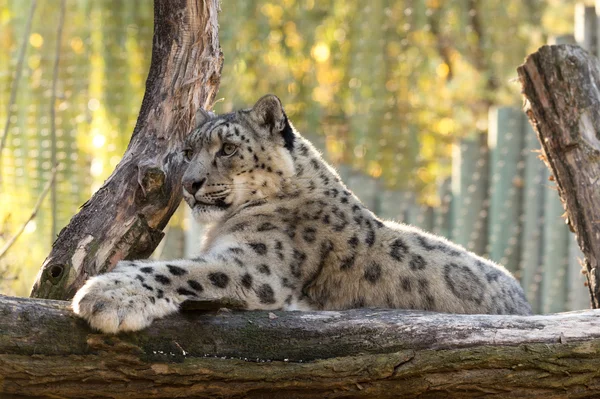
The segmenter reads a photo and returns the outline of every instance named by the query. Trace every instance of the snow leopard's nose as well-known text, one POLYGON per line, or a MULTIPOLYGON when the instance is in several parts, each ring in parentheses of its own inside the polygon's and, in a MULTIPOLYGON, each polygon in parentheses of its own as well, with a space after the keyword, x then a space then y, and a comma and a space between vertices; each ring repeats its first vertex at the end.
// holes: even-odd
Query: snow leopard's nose
POLYGON ((190 195, 194 196, 197 192, 204 184, 206 180, 206 178, 185 178, 184 176, 183 183, 184 188, 190 195))

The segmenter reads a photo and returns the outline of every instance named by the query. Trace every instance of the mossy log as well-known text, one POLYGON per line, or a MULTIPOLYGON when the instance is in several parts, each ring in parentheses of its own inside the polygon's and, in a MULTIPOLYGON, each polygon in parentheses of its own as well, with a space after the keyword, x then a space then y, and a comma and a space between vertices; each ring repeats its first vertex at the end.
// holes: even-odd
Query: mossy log
POLYGON ((364 309, 339 312, 267 312, 231 311, 209 312, 188 311, 156 322, 144 331, 113 336, 96 333, 72 313, 67 302, 5 297, 0 296, 0 397, 73 398, 212 398, 220 397, 285 398, 319 397, 324 398, 470 398, 474 397, 521 398, 600 398, 600 309, 543 316, 504 316, 443 314, 411 311, 364 309))
POLYGON ((181 202, 182 196, 181 178, 185 168, 181 154, 185 137, 192 128, 198 107, 210 108, 219 85, 223 58, 219 44, 217 14, 219 5, 217 0, 155 0, 154 7, 155 20, 152 58, 142 105, 130 143, 121 161, 102 187, 87 201, 58 236, 36 279, 31 296, 41 298, 70 299, 88 277, 110 271, 119 260, 146 258, 152 253, 163 237, 162 231, 181 202))
POLYGON ((525 99, 525 110, 541 144, 542 155, 558 186, 558 192, 566 210, 567 223, 576 234, 578 243, 585 256, 584 264, 593 308, 600 308, 600 90, 600 65, 597 58, 575 45, 542 46, 538 51, 528 56, 524 64, 517 69, 525 99))

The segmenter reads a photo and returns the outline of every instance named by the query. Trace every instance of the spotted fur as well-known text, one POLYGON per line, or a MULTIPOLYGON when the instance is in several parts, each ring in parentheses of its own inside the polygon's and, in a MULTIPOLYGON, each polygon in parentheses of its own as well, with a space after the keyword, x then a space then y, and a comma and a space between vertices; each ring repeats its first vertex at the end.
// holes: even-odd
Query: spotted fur
POLYGON ((340 180, 339 176, 321 157, 317 150, 291 126, 277 97, 269 95, 261 98, 253 108, 219 116, 200 111, 197 128, 190 134, 183 156, 189 165, 183 179, 184 197, 198 221, 211 223, 200 256, 189 260, 120 262, 113 272, 90 279, 76 295, 73 302, 75 312, 89 321, 92 326, 105 332, 142 329, 155 319, 177 311, 180 304, 187 299, 206 299, 235 298, 245 305, 247 309, 336 310, 358 307, 385 307, 459 313, 530 314, 531 310, 518 283, 505 269, 446 240, 410 226, 381 220, 363 205, 340 180))

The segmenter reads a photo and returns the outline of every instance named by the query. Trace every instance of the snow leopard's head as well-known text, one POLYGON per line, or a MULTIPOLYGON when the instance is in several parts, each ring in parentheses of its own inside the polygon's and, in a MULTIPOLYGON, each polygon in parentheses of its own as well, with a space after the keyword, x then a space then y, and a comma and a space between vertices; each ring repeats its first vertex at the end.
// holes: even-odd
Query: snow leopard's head
POLYGON ((217 116, 200 109, 196 117, 196 127, 186 140, 183 154, 188 166, 183 178, 184 198, 193 211, 194 217, 200 222, 206 223, 217 220, 228 212, 244 205, 259 201, 267 201, 281 192, 286 182, 295 172, 291 153, 294 147, 296 134, 289 122, 279 99, 273 95, 265 95, 251 108, 217 116))

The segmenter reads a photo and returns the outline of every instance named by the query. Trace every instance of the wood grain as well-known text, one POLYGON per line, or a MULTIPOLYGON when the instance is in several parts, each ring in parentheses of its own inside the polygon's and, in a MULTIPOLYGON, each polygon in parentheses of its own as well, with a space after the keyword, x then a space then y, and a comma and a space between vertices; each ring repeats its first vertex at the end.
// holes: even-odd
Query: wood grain
POLYGON ((542 146, 542 157, 550 169, 558 187, 558 192, 566 210, 566 221, 577 236, 578 243, 585 256, 584 267, 588 280, 593 308, 600 308, 600 90, 600 66, 597 59, 578 46, 572 45, 542 46, 538 51, 528 56, 524 64, 517 68, 525 101, 525 110, 542 146))
POLYGON ((143 332, 114 335, 97 334, 72 313, 67 302, 5 297, 0 296, 0 394, 69 398, 197 398, 232 397, 266 398, 297 397, 458 398, 485 397, 568 398, 598 397, 600 393, 600 309, 544 316, 513 316, 461 315, 395 310, 364 309, 339 312, 186 312, 158 321, 143 332))

